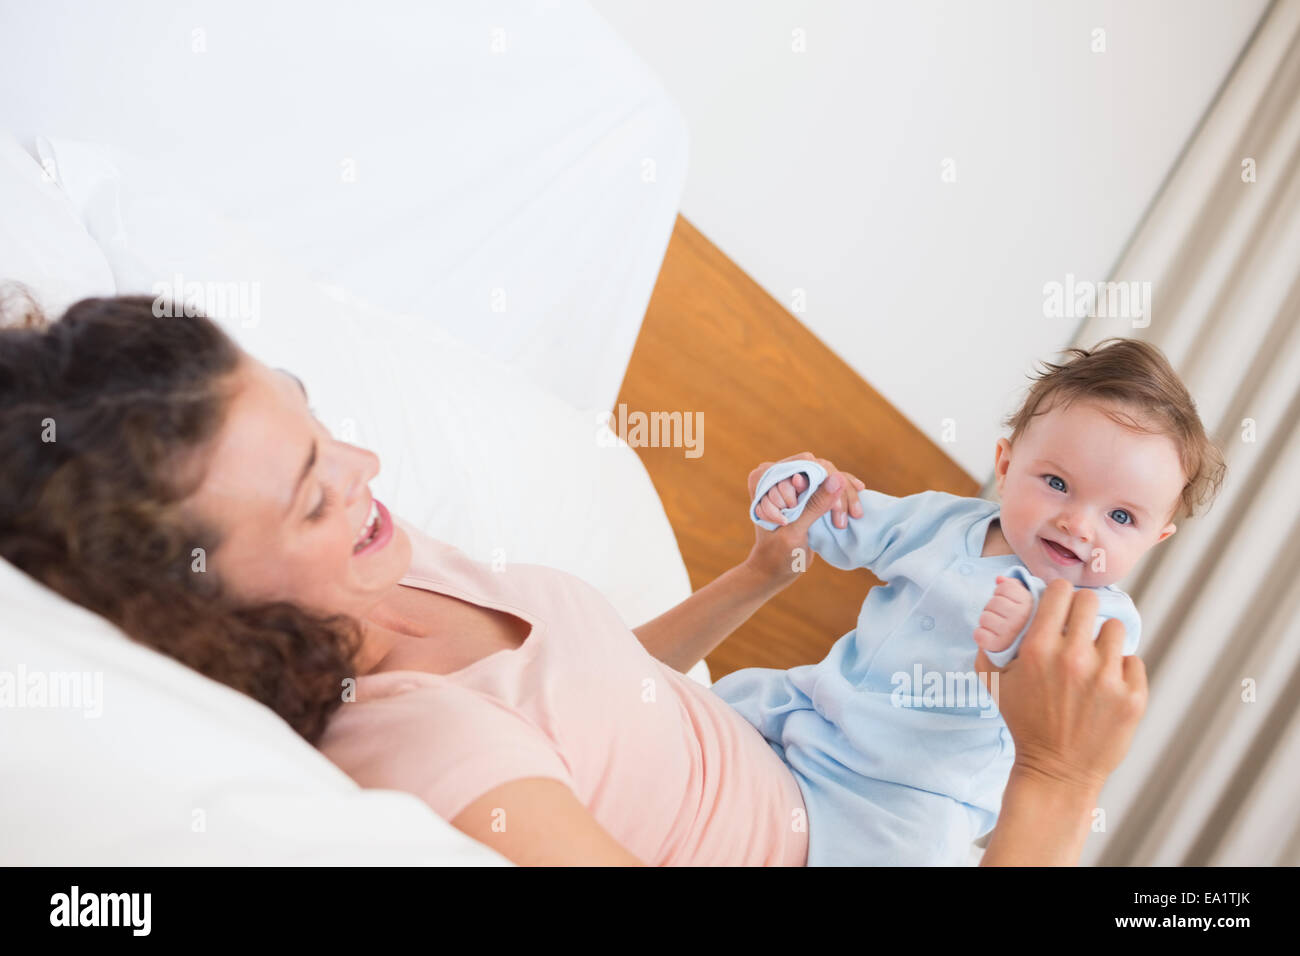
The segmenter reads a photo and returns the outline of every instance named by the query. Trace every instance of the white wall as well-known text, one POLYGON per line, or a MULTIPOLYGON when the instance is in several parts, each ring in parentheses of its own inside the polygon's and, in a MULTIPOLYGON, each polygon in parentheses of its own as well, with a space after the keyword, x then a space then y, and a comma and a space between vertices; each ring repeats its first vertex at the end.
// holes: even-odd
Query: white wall
MULTIPOLYGON (((793 310, 795 289, 805 289, 806 309, 798 317, 925 432, 943 442, 943 419, 954 419, 956 439, 944 447, 981 481, 991 473, 993 446, 1037 358, 1050 358, 1073 337, 1077 319, 1044 317, 1043 285, 1052 281, 1104 279, 1267 6, 1266 0, 1057 0, 1053 2, 793 2, 786 0, 592 0, 659 74, 684 111, 691 134, 690 167, 681 211, 771 294, 793 310), (1092 52, 1094 27, 1104 29, 1105 52, 1092 52), (942 162, 954 162, 955 182, 942 181, 942 162), (793 52, 795 29, 804 30, 806 51, 793 52)), ((1115 335, 1131 332, 1131 321, 1115 319, 1115 335)), ((776 457, 802 449, 772 449, 776 457)))

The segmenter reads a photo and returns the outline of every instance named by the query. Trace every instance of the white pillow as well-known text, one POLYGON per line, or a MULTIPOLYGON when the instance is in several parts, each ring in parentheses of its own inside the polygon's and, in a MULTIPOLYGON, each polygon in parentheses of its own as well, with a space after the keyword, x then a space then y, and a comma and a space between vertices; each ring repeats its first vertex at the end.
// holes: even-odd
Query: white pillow
POLYGON ((0 603, 6 610, 0 637, 0 760, 6 782, 0 789, 0 819, 5 820, 0 865, 151 865, 372 864, 509 865, 504 858, 460 833, 412 794, 362 789, 263 705, 125 637, 108 622, 53 593, 5 561, 0 561, 0 603))
POLYGON ((57 314, 73 302, 89 295, 112 295, 115 289, 111 272, 101 249, 85 230, 68 199, 52 177, 6 130, 0 130, 0 241, 0 282, 19 282, 26 286, 43 310, 57 314))
POLYGON ((612 407, 670 237, 686 175, 688 138, 683 115, 623 38, 581 0, 495 0, 491 3, 399 3, 360 8, 350 0, 122 0, 109 4, 44 0, 6 4, 0 30, 0 90, 0 123, 12 127, 26 145, 39 134, 102 142, 150 155, 177 171, 209 202, 318 281, 342 286, 385 308, 430 318, 425 305, 430 289, 454 316, 453 333, 580 408, 612 407))
MULTIPOLYGON (((373 491, 396 513, 433 536, 453 544, 479 560, 546 564, 575 574, 598 588, 633 627, 676 605, 691 593, 689 578, 655 488, 634 450, 616 442, 601 417, 578 410, 420 317, 398 316, 363 304, 337 289, 325 290, 143 159, 93 144, 42 140, 90 233, 101 243, 120 293, 184 292, 191 282, 211 295, 206 308, 248 352, 272 366, 287 368, 304 381, 317 414, 336 436, 374 450, 383 463, 373 491), (217 294, 223 286, 239 290, 224 301, 217 294)), ((708 683, 704 662, 692 675, 708 683)))

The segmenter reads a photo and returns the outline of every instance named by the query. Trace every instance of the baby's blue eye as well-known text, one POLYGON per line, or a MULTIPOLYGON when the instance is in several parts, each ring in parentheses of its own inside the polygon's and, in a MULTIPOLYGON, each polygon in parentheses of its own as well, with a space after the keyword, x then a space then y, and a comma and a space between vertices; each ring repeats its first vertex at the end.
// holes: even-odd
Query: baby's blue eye
POLYGON ((1049 485, 1055 490, 1064 492, 1066 488, 1064 481, 1059 476, 1051 475, 1046 476, 1049 485))
POLYGON ((1126 525, 1131 524, 1133 520, 1130 513, 1122 509, 1117 509, 1111 512, 1112 518, 1122 525, 1126 525))

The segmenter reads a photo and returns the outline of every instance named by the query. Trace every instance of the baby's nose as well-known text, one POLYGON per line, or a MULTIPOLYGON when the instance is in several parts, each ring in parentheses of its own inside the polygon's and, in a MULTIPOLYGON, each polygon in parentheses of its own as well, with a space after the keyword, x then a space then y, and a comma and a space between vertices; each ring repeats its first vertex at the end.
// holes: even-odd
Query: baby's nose
POLYGON ((1058 527, 1066 533, 1084 542, 1091 541, 1091 529, 1084 515, 1062 515, 1058 522, 1058 527))

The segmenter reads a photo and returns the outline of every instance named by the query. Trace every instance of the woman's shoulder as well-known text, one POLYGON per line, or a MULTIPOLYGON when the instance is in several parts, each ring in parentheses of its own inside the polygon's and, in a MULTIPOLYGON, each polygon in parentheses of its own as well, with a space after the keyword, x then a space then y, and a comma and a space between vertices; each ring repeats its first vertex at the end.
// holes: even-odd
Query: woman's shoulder
POLYGON ((395 517, 395 522, 405 530, 411 543, 411 560, 406 574, 399 583, 418 586, 423 581, 510 603, 545 604, 558 593, 571 594, 583 591, 587 599, 604 599, 599 591, 582 578, 562 569, 546 565, 507 559, 484 561, 476 559, 456 545, 433 537, 405 520, 395 517))
POLYGON ((359 675, 343 693, 343 703, 333 715, 319 744, 320 750, 345 749, 351 740, 369 748, 377 738, 384 741, 383 750, 390 752, 407 744, 422 748, 433 744, 467 737, 471 739, 533 737, 538 733, 525 716, 507 703, 484 691, 437 674, 410 669, 359 675))
POLYGON ((485 693, 430 673, 394 670, 357 678, 354 699, 345 702, 331 719, 316 747, 332 762, 363 787, 404 790, 418 795, 447 820, 475 799, 503 783, 522 777, 550 777, 574 788, 571 769, 550 740, 513 708, 485 693))
POLYGON ((411 558, 406 577, 426 578, 434 580, 442 580, 449 576, 462 575, 471 570, 474 563, 464 551, 452 544, 435 538, 401 517, 394 516, 394 521, 406 534, 411 546, 411 558))
POLYGON ((505 568, 498 569, 492 564, 477 560, 454 544, 435 538, 403 519, 395 518, 395 522, 406 531, 411 545, 410 565, 398 584, 425 589, 431 585, 436 589, 508 603, 521 596, 520 587, 525 584, 525 576, 515 572, 520 568, 533 566, 510 565, 510 574, 499 573, 505 568))

